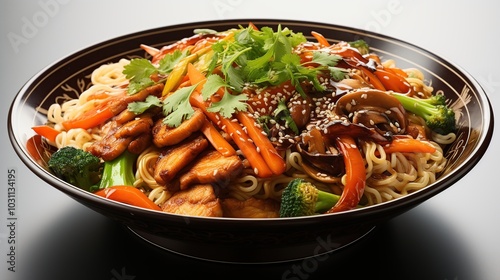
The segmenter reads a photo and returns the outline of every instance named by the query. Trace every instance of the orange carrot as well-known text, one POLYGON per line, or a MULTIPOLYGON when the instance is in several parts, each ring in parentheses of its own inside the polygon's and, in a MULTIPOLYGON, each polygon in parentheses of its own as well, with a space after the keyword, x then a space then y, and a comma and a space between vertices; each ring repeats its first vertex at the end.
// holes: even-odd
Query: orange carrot
POLYGON ((321 34, 317 32, 313 31, 311 33, 313 37, 317 40, 319 44, 326 47, 330 46, 330 44, 325 37, 321 34))
MULTIPOLYGON (((218 113, 208 112, 208 106, 202 99, 200 91, 196 90, 191 96, 190 101, 192 105, 203 110, 205 114, 213 123, 217 125, 223 130, 228 133, 235 143, 240 149, 243 154, 247 159, 257 175, 263 178, 272 176, 273 172, 268 165, 253 143, 250 141, 256 141, 250 138, 239 123, 225 118, 218 113)), ((187 74, 190 78, 192 84, 199 83, 197 88, 201 89, 207 78, 190 63, 187 68, 187 74)))
POLYGON ((236 152, 234 149, 219 132, 208 119, 205 119, 201 129, 202 132, 210 143, 211 143, 213 147, 223 155, 227 157, 231 156, 236 154, 236 152))
POLYGON ((52 142, 55 142, 57 135, 61 132, 48 125, 38 125, 40 126, 35 126, 31 128, 39 135, 42 136, 48 140, 52 142))
POLYGON ((418 140, 413 138, 408 137, 406 138, 398 138, 394 139, 391 143, 386 145, 383 147, 385 152, 388 153, 400 152, 405 153, 434 153, 437 148, 430 143, 425 141, 418 140))
POLYGON ((283 173, 286 168, 286 164, 282 157, 278 153, 275 148, 270 141, 268 137, 263 134, 263 130, 256 124, 254 119, 246 113, 240 111, 237 114, 237 118, 242 125, 247 129, 248 134, 254 143, 259 149, 261 154, 269 167, 275 175, 279 175, 283 173))
POLYGON ((191 63, 190 62, 187 66, 187 76, 188 76, 191 83, 193 85, 198 83, 197 87, 196 87, 195 91, 201 92, 203 86, 206 81, 206 76, 200 71, 191 63))
POLYGON ((160 207, 152 201, 141 191, 133 186, 117 185, 100 190, 94 193, 99 196, 120 202, 139 207, 154 210, 161 211, 160 207))
POLYGON ((201 109, 205 114, 213 123, 218 125, 224 131, 229 134, 232 139, 239 148, 254 170, 257 176, 262 178, 271 177, 273 173, 261 155, 257 150, 254 144, 249 140, 251 140, 239 123, 226 118, 217 113, 208 111, 208 106, 202 99, 201 94, 196 91, 191 95, 190 100, 191 104, 196 107, 201 109))

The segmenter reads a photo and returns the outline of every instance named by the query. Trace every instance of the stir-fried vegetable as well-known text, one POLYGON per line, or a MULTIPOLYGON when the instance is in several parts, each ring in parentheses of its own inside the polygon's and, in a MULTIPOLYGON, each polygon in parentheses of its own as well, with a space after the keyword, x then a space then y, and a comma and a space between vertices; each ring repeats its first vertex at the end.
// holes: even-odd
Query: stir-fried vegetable
POLYGON ((101 166, 101 160, 97 157, 86 151, 69 146, 67 146, 58 150, 52 155, 48 161, 48 167, 57 177, 69 183, 85 190, 90 190, 100 179, 100 175, 102 171, 101 166))
POLYGON ((438 94, 428 98, 411 97, 403 94, 393 93, 393 96, 399 100, 405 109, 423 118, 430 129, 440 134, 446 134, 456 130, 455 112, 451 108, 446 105, 444 96, 438 94))
POLYGON ((337 204, 328 211, 330 213, 340 212, 354 209, 358 204, 364 192, 366 181, 366 174, 364 161, 354 139, 348 136, 339 136, 336 140, 338 146, 343 155, 344 162, 345 166, 346 180, 342 194, 337 204))
POLYGON ((302 179, 298 178, 290 181, 282 193, 280 211, 280 217, 291 217, 306 216, 324 213, 335 205, 338 201, 340 197, 337 195, 317 189, 313 184, 302 179))
POLYGON ((127 185, 123 186, 117 185, 100 190, 94 193, 97 195, 102 197, 120 202, 139 207, 152 210, 161 211, 160 207, 151 200, 142 192, 138 189, 127 185))

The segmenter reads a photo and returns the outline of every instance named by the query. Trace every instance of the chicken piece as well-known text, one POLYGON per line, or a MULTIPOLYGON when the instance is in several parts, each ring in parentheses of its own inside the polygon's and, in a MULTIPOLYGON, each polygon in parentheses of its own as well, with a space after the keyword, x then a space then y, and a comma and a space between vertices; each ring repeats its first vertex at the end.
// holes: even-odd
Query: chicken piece
POLYGON ((205 185, 200 185, 192 186, 191 188, 177 192, 162 205, 162 210, 166 212, 185 215, 195 216, 218 217, 222 217, 223 213, 219 198, 216 197, 213 187, 207 184, 205 185))
POLYGON ((150 144, 151 138, 145 134, 149 134, 153 123, 151 116, 146 114, 120 125, 111 122, 109 132, 101 139, 93 143, 87 150, 94 155, 102 158, 103 160, 108 161, 112 160, 117 157, 130 147, 129 146, 133 141, 133 143, 129 150, 131 153, 138 154, 141 152, 150 144))
POLYGON ((195 132, 200 130, 205 120, 205 116, 203 112, 199 109, 195 108, 195 112, 189 119, 185 120, 177 127, 172 128, 163 123, 162 119, 158 120, 155 124, 152 131, 153 133, 153 142, 157 147, 161 147, 173 145, 177 144, 187 138, 195 132))
POLYGON ((161 154, 156 163, 154 170, 154 177, 157 183, 161 185, 164 185, 172 180, 177 174, 181 170, 197 157, 208 145, 208 141, 202 136, 197 136, 196 138, 185 141, 175 146, 171 147, 161 154))
POLYGON ((119 98, 113 98, 110 102, 105 105, 110 108, 114 115, 120 114, 123 110, 127 109, 129 103, 140 101, 144 101, 149 95, 153 95, 159 97, 163 89, 164 84, 156 84, 148 87, 136 93, 131 95, 127 94, 119 98))
POLYGON ((252 197, 243 201, 233 198, 227 198, 222 201, 222 206, 224 214, 224 217, 239 218, 279 218, 279 203, 271 199, 257 199, 252 197))
POLYGON ((235 178, 240 175, 243 170, 243 164, 241 159, 237 155, 226 157, 214 150, 210 150, 200 158, 188 169, 186 173, 182 174, 179 179, 180 189, 185 189, 194 184, 210 184, 220 186, 226 186, 235 178))

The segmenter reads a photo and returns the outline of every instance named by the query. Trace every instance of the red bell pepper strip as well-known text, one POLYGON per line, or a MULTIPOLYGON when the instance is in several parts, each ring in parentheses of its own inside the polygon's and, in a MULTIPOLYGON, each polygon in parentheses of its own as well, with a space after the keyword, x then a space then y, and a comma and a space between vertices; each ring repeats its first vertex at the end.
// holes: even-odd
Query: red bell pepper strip
POLYGON ((40 126, 35 126, 31 128, 39 135, 43 137, 52 142, 55 142, 57 135, 61 132, 48 125, 38 125, 40 126))
POLYGON ((354 139, 349 136, 339 136, 336 140, 337 145, 343 156, 346 173, 346 182, 343 191, 339 200, 327 213, 335 213, 350 210, 356 208, 364 192, 366 181, 366 175, 365 166, 362 155, 358 148, 354 139))
POLYGON ((374 75, 377 77, 387 90, 390 90, 401 93, 407 93, 411 90, 411 86, 410 85, 404 78, 398 75, 393 72, 382 69, 378 69, 374 71, 374 75))
POLYGON ((403 153, 433 153, 436 151, 436 147, 431 144, 431 143, 409 137, 405 138, 398 138, 392 140, 394 141, 382 147, 386 153, 402 152, 403 153))
POLYGON ((117 185, 100 190, 94 193, 99 196, 120 202, 139 207, 148 209, 153 210, 161 211, 161 208, 148 198, 143 192, 136 188, 132 186, 117 185))
POLYGON ((110 106, 108 106, 108 102, 104 102, 99 105, 91 110, 85 112, 81 115, 72 120, 64 121, 62 124, 66 131, 67 130, 78 128, 87 129, 95 127, 103 123, 111 118, 115 115, 110 106))

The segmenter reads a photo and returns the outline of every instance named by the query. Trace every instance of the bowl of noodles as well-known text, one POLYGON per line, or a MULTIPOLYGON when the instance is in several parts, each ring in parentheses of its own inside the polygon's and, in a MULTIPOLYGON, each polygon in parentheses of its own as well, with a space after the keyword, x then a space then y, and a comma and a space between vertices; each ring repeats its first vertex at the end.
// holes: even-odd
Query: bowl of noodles
POLYGON ((223 262, 248 263, 281 262, 325 254, 346 246, 369 234, 377 225, 414 207, 451 186, 472 169, 486 151, 493 131, 493 113, 487 96, 478 83, 463 69, 430 52, 400 40, 371 32, 336 25, 302 21, 254 19, 198 22, 152 29, 116 38, 85 48, 50 65, 27 82, 15 97, 9 112, 9 135, 15 151, 30 170, 47 183, 92 209, 116 220, 139 237, 163 249, 199 259, 223 262))

